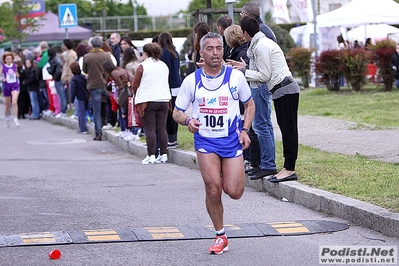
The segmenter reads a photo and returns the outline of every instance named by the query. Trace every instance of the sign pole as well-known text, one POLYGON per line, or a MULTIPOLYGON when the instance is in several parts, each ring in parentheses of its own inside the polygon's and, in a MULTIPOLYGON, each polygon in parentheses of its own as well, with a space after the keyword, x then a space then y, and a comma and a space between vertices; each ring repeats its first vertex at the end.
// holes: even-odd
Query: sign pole
POLYGON ((69 39, 68 32, 68 28, 65 28, 65 38, 68 39, 69 39))

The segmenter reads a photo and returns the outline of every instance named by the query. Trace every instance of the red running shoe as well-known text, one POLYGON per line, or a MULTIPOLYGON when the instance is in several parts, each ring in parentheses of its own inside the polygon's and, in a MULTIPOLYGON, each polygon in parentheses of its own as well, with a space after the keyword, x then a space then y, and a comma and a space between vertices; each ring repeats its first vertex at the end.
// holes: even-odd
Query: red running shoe
POLYGON ((225 251, 228 251, 228 240, 226 236, 224 235, 220 236, 217 236, 216 235, 214 244, 208 249, 208 253, 211 254, 217 254, 217 255, 221 254, 225 251))

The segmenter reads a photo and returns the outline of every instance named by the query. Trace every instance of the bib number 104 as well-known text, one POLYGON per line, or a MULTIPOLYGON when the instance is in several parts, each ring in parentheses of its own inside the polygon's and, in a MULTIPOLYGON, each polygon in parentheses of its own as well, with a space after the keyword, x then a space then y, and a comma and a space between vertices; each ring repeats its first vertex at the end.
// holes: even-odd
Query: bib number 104
POLYGON ((205 126, 208 127, 214 128, 218 126, 222 128, 223 126, 224 128, 224 123, 223 116, 217 116, 219 117, 207 115, 205 117, 204 115, 205 121, 205 126))

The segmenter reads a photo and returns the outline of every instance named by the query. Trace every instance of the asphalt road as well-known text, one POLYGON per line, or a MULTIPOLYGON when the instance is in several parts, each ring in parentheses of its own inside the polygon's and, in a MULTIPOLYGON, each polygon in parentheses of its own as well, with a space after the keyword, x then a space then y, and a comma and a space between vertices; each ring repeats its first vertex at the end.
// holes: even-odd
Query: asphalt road
MULTIPOLYGON (((203 185, 199 171, 171 164, 153 165, 141 165, 141 159, 106 141, 94 142, 91 135, 77 135, 76 131, 42 121, 22 120, 19 128, 4 128, 4 117, 0 117, 0 135, 2 139, 0 146, 0 235, 56 231, 91 230, 114 228, 130 228, 163 226, 204 226, 212 225, 205 209, 203 185)), ((124 243, 76 244, 50 246, 42 245, 19 247, 0 247, 0 265, 278 265, 319 265, 319 246, 332 245, 338 246, 349 245, 363 246, 398 245, 398 240, 352 224, 348 230, 327 234, 246 238, 231 238, 228 252, 218 256, 207 254, 207 248, 213 243, 211 239, 193 240, 130 242, 124 243), (62 252, 61 260, 51 261, 46 254, 56 248, 62 252)), ((312 211, 301 206, 274 198, 266 194, 247 187, 241 200, 235 201, 224 196, 225 224, 276 222, 299 220, 327 220, 348 223, 341 219, 312 211)))

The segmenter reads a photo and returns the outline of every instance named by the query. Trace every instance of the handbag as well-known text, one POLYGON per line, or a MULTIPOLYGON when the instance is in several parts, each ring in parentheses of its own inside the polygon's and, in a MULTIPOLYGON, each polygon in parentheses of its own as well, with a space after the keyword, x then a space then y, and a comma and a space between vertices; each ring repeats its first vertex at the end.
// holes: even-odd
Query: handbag
POLYGON ((54 60, 56 59, 53 59, 49 61, 49 67, 47 67, 47 70, 50 75, 52 75, 52 76, 55 81, 59 81, 61 80, 62 72, 62 67, 54 60))
POLYGON ((143 127, 141 118, 138 112, 137 105, 134 104, 134 98, 136 97, 129 97, 128 104, 128 123, 127 127, 129 128, 136 127, 141 128, 143 127))
MULTIPOLYGON (((118 103, 120 107, 124 108, 128 108, 128 103, 129 97, 132 97, 133 95, 133 93, 130 87, 127 83, 120 91, 118 97, 118 103)), ((126 70, 125 69, 128 78, 129 76, 126 70)))
POLYGON ((130 87, 126 86, 119 92, 118 98, 118 102, 119 106, 123 108, 127 108, 128 106, 128 100, 133 96, 133 92, 131 91, 130 87))

